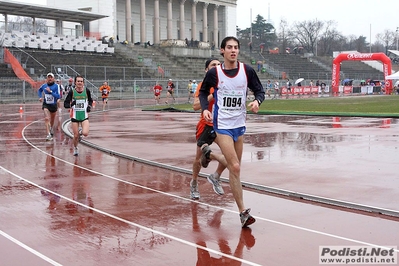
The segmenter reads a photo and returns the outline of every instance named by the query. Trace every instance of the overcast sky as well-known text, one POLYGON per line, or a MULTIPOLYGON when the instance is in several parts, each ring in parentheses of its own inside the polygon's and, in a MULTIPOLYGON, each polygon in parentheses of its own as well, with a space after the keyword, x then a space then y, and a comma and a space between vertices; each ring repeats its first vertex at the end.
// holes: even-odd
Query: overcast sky
POLYGON ((344 0, 324 1, 304 0, 292 1, 270 0, 238 0, 237 17, 237 25, 242 29, 250 27, 251 15, 252 8, 252 23, 258 14, 268 20, 270 13, 270 19, 278 32, 280 19, 285 19, 291 25, 296 21, 312 20, 317 19, 322 21, 335 20, 337 30, 345 36, 353 34, 357 36, 363 35, 369 42, 370 36, 370 27, 371 29, 371 41, 375 42, 375 35, 386 30, 396 31, 399 26, 399 0, 344 0))
MULTIPOLYGON (((278 30, 280 20, 284 18, 291 25, 296 21, 300 21, 317 19, 323 21, 332 20, 336 21, 336 29, 345 36, 353 34, 357 36, 364 35, 368 41, 375 41, 375 35, 386 30, 396 31, 399 26, 399 0, 343 0, 325 1, 303 0, 293 1, 271 0, 238 0, 237 13, 237 23, 239 28, 243 29, 250 26, 252 8, 252 23, 258 14, 262 16, 267 20, 270 13, 270 19, 274 24, 275 28, 278 30)), ((18 0, 18 2, 32 3, 37 4, 46 5, 46 0, 18 0)))

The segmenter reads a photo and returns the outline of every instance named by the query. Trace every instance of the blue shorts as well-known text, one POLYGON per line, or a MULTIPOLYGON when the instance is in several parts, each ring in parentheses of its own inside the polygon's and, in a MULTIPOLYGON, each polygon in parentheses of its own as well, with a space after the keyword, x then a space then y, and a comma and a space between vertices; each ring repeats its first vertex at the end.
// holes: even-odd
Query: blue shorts
POLYGON ((233 129, 215 129, 216 133, 219 134, 228 135, 233 138, 233 141, 236 142, 240 136, 244 135, 245 131, 246 131, 246 127, 244 126, 242 127, 241 127, 233 129))

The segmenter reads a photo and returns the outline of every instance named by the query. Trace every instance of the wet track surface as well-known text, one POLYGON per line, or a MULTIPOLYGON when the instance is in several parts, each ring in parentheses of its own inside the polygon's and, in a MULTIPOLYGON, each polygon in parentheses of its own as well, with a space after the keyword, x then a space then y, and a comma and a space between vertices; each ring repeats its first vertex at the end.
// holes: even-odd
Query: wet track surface
MULTIPOLYGON (((366 245, 398 246, 399 224, 397 218, 359 212, 280 197, 254 189, 245 189, 244 201, 258 221, 249 228, 241 229, 235 203, 227 182, 222 183, 226 194, 220 197, 214 193, 210 184, 203 177, 200 181, 201 200, 195 202, 189 199, 189 175, 195 151, 194 132, 199 114, 192 113, 148 112, 130 108, 118 109, 107 112, 92 112, 90 120, 90 134, 80 145, 79 157, 72 156, 72 141, 61 130, 56 131, 54 141, 45 142, 43 115, 38 104, 24 106, 25 113, 19 114, 17 105, 0 105, 0 223, 1 265, 295 265, 318 265, 319 245, 359 246, 366 245), (134 157, 140 160, 130 160, 94 149, 83 144, 91 144, 134 157), (140 162, 147 160, 155 165, 140 162)), ((346 118, 291 116, 250 116, 248 120, 241 173, 243 182, 345 201, 398 212, 399 183, 397 169, 399 124, 397 119, 371 118, 346 118)), ((201 170, 204 174, 213 172, 216 164, 211 162, 210 167, 201 170)))

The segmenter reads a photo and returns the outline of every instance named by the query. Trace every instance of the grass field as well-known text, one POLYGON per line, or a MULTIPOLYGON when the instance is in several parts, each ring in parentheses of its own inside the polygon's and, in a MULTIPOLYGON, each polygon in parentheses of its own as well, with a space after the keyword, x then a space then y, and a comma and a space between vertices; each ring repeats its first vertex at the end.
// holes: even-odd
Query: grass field
MULTIPOLYGON (((264 114, 316 115, 352 116, 372 116, 395 117, 399 117, 399 95, 369 95, 367 96, 335 97, 296 99, 265 100, 261 105, 259 113, 264 114)), ((191 104, 175 104, 172 108, 183 111, 192 111, 191 104)))

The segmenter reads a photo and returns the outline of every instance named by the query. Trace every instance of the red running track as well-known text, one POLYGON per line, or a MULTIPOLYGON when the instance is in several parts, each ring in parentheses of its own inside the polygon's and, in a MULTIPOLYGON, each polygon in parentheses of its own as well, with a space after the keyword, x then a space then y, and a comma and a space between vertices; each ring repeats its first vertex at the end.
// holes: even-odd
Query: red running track
MULTIPOLYGON (((237 210, 227 182, 223 184, 226 194, 220 197, 214 193, 210 184, 203 177, 200 181, 201 200, 195 201, 189 200, 189 187, 190 175, 176 169, 190 170, 195 151, 194 134, 198 113, 145 112, 127 107, 106 112, 92 112, 90 120, 91 134, 81 143, 79 157, 72 156, 71 140, 61 131, 56 132, 54 141, 46 142, 40 105, 24 105, 24 113, 19 115, 17 105, 0 105, 0 183, 0 245, 1 265, 319 265, 319 246, 372 246, 383 247, 398 246, 399 224, 396 218, 341 209, 273 195, 253 189, 244 189, 244 201, 258 221, 249 228, 241 229, 237 210), (118 157, 84 145, 90 143, 154 163, 154 165, 118 157), (159 162, 169 170, 155 164, 159 162)), ((396 161, 398 120, 389 120, 389 126, 380 118, 346 118, 339 121, 327 117, 249 116, 242 166, 242 180, 245 182, 398 211, 396 200, 399 195, 396 161)), ((212 162, 203 174, 211 173, 216 165, 212 162)), ((223 176, 226 181, 227 171, 223 176)))

